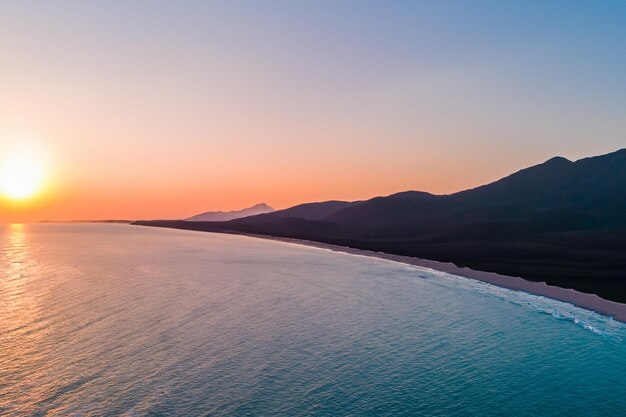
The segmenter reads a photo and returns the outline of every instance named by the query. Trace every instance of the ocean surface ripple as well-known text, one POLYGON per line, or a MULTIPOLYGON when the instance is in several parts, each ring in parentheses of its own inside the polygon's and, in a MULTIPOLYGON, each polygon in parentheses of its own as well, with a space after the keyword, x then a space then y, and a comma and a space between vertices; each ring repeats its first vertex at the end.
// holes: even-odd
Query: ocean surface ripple
POLYGON ((626 325, 569 304, 424 268, 286 243, 236 236, 103 224, 0 225, 0 416, 191 416, 226 415, 242 416, 309 415, 329 416, 406 415, 443 416, 613 416, 624 415, 626 408, 626 325))

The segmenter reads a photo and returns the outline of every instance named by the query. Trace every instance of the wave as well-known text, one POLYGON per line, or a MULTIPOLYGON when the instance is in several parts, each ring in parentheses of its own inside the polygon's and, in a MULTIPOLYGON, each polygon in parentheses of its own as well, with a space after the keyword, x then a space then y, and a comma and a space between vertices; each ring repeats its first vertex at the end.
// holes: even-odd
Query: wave
MULTIPOLYGON (((626 339, 626 324, 605 315, 562 301, 539 295, 532 294, 521 290, 517 290, 500 287, 489 283, 444 272, 416 266, 413 272, 420 272, 426 269, 429 274, 437 276, 437 283, 445 286, 477 292, 485 296, 496 297, 507 302, 534 310, 539 313, 547 314, 558 320, 570 322, 586 330, 598 335, 614 338, 621 341, 626 339)), ((419 278, 425 278, 420 273, 419 278)))

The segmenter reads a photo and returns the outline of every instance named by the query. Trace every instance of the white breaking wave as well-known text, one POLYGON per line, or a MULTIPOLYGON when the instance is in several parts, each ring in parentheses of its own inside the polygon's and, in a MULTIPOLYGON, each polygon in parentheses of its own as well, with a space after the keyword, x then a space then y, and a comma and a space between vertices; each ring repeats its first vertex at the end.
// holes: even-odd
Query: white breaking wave
POLYGON ((577 306, 566 302, 517 290, 500 287, 492 284, 431 269, 416 266, 414 269, 425 270, 439 278, 439 283, 446 286, 473 291, 484 295, 497 297, 503 300, 514 304, 532 309, 540 313, 547 314, 557 319, 573 323, 584 329, 599 335, 612 337, 622 340, 626 340, 626 324, 607 316, 577 306))

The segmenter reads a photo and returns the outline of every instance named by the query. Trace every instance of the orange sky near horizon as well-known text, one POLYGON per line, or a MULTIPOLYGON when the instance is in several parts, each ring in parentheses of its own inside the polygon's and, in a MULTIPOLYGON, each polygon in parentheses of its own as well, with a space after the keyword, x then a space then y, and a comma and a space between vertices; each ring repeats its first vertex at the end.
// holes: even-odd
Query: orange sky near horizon
MULTIPOLYGON (((255 162, 252 156, 235 155, 217 166, 210 167, 194 154, 179 160, 146 156, 154 161, 139 168, 135 164, 123 161, 142 160, 141 152, 135 156, 127 154, 110 160, 99 161, 96 155, 86 155, 73 162, 65 161, 57 156, 47 168, 48 179, 41 192, 20 202, 0 196, 0 222, 33 222, 44 220, 181 218, 209 210, 234 210, 264 202, 278 209, 306 202, 335 199, 352 200, 364 199, 410 189, 423 189, 438 193, 447 193, 477 185, 494 179, 508 172, 504 166, 494 175, 477 164, 467 166, 462 176, 438 162, 413 164, 410 160, 399 161, 395 170, 387 172, 388 164, 377 166, 364 160, 344 166, 340 162, 321 157, 307 166, 298 167, 291 161, 282 164, 278 162, 255 162), (89 169, 90 164, 97 172, 89 169)), ((448 160, 451 165, 463 162, 448 160)))
POLYGON ((607 153, 624 147, 626 95, 621 87, 626 84, 626 29, 618 11, 609 12, 582 2, 561 9, 551 4, 488 2, 468 8, 464 2, 324 2, 185 2, 76 2, 65 0, 28 5, 21 1, 0 3, 0 164, 7 149, 21 145, 27 137, 46 157, 44 185, 38 194, 18 202, 0 194, 0 222, 33 222, 44 220, 184 218, 207 210, 234 210, 264 202, 279 209, 310 201, 365 199, 412 189, 442 194, 479 186, 557 155, 573 159, 607 153))
POLYGON ((345 166, 339 162, 321 158, 298 168, 291 160, 286 164, 257 162, 251 157, 234 156, 211 169, 194 153, 179 160, 152 158, 153 162, 141 168, 129 162, 142 156, 127 154, 111 161, 110 169, 100 169, 108 162, 91 159, 86 155, 75 166, 58 158, 46 168, 48 177, 42 190, 32 197, 19 202, 0 196, 0 222, 9 223, 35 222, 45 220, 146 219, 172 219, 183 218, 208 210, 235 210, 264 202, 279 210, 305 202, 332 200, 360 200, 407 190, 423 190, 438 194, 450 193, 491 182, 531 164, 543 162, 548 157, 539 157, 515 168, 511 162, 485 164, 481 158, 442 158, 413 162, 410 157, 399 159, 394 169, 387 171, 390 165, 362 159, 345 166), (99 169, 93 173, 86 167, 92 164, 99 169))

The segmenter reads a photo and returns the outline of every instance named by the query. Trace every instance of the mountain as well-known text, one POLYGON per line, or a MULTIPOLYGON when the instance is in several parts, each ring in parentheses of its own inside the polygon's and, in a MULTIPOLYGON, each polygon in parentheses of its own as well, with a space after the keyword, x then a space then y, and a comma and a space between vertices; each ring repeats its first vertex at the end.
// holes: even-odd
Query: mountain
POLYGON ((572 162, 560 157, 553 158, 542 164, 522 170, 493 183, 450 195, 436 196, 431 194, 411 191, 372 199, 362 204, 336 213, 324 219, 337 224, 348 230, 359 231, 371 236, 411 236, 429 233, 443 233, 478 224, 500 222, 513 223, 528 228, 539 228, 544 231, 575 230, 626 226, 626 149, 611 154, 572 162))
POLYGON ((479 270, 501 273, 595 294, 614 301, 626 302, 626 148, 613 153, 574 161, 559 157, 519 171, 490 184, 448 195, 435 195, 423 192, 409 191, 363 201, 312 203, 270 213, 226 222, 205 223, 191 227, 188 222, 142 223, 152 225, 212 231, 253 233, 313 240, 358 248, 449 262, 479 270))
POLYGON ((344 209, 358 205, 362 202, 359 201, 355 202, 339 201, 325 201, 325 202, 301 204, 293 207, 255 216, 239 222, 244 223, 256 224, 261 223, 268 223, 280 220, 295 218, 307 220, 311 221, 323 219, 344 209))
POLYGON ((244 217, 257 215, 274 212, 276 210, 264 203, 260 203, 248 208, 243 209, 241 210, 225 212, 220 211, 214 212, 205 212, 186 219, 184 220, 197 222, 202 221, 227 221, 244 217))

